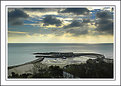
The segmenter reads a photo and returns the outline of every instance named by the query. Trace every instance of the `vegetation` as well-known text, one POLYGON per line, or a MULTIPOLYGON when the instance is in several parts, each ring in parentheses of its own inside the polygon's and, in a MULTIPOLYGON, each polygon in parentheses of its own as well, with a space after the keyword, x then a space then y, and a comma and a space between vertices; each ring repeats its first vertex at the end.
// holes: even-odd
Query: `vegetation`
POLYGON ((20 75, 18 74, 14 74, 16 73, 12 72, 12 76, 9 76, 9 78, 62 78, 63 76, 63 69, 62 69, 58 66, 51 66, 47 69, 39 69, 38 72, 34 72, 34 74, 26 73, 25 75, 25 73, 20 75))
POLYGON ((107 63, 101 60, 97 61, 99 59, 94 60, 90 59, 88 60, 87 61, 87 62, 83 64, 77 64, 67 65, 64 70, 65 71, 69 73, 70 73, 76 77, 83 78, 113 78, 113 63, 107 63))
POLYGON ((62 78, 63 76, 63 69, 62 69, 58 66, 50 66, 49 69, 41 70, 39 70, 39 73, 33 74, 32 78, 62 78))
POLYGON ((85 63, 77 64, 73 64, 65 66, 63 69, 58 66, 51 66, 48 68, 43 69, 39 67, 35 68, 34 67, 34 71, 33 74, 27 73, 28 74, 23 74, 19 75, 14 73, 15 72, 12 72, 12 76, 9 76, 9 78, 68 78, 70 77, 65 77, 63 76, 63 72, 66 72, 73 75, 74 77, 72 78, 113 78, 113 63, 107 63, 102 60, 103 59, 98 58, 96 59, 91 60, 93 59, 86 60, 88 61, 85 63))
POLYGON ((20 74, 14 74, 16 73, 12 72, 12 76, 7 77, 10 78, 27 78, 31 75, 33 74, 27 73, 28 74, 24 74, 18 75, 20 74))

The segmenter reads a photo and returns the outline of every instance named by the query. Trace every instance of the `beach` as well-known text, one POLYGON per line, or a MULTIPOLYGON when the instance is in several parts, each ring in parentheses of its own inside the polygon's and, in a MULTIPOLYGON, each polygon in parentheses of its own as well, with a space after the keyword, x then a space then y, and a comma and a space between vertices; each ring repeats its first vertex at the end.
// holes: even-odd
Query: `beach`
MULTIPOLYGON (((91 64, 93 61, 93 63, 97 62, 98 64, 98 62, 113 63, 113 60, 111 59, 106 58, 102 55, 100 54, 88 53, 84 54, 86 53, 80 54, 82 53, 78 54, 79 55, 81 56, 78 57, 67 57, 69 58, 81 58, 81 57, 82 54, 82 58, 86 58, 86 60, 84 61, 74 61, 72 62, 71 60, 71 62, 67 64, 67 62, 65 63, 66 62, 61 62, 61 63, 56 59, 56 60, 50 63, 45 62, 45 61, 43 60, 47 58, 41 57, 37 58, 37 59, 23 64, 14 66, 9 66, 8 69, 8 76, 12 76, 13 73, 20 75, 25 74, 32 74, 30 75, 35 74, 40 72, 40 70, 42 70, 46 69, 46 70, 51 66, 57 66, 63 69, 65 67, 68 65, 70 65, 75 64, 73 65, 78 64, 86 64, 87 61, 90 62, 87 60, 92 59, 92 60, 91 64), (89 57, 84 56, 86 55, 89 57)), ((59 56, 57 57, 55 58, 58 58, 62 59, 64 58, 60 58, 59 56)), ((64 73, 65 75, 65 70, 64 73)), ((46 54, 45 52, 44 54, 46 54)), ((67 52, 66 55, 67 56, 67 52)))

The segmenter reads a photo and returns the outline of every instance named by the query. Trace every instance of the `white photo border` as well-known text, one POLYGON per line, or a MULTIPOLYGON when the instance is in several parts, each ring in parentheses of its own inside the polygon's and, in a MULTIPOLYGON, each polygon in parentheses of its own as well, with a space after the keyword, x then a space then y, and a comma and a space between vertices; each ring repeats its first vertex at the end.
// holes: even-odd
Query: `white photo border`
MULTIPOLYGON (((116 4, 111 4, 111 5, 98 5, 98 6, 114 6, 115 9, 115 13, 114 13, 115 15, 114 16, 115 18, 114 18, 114 41, 115 43, 114 43, 114 48, 113 49, 114 49, 114 54, 113 54, 115 58, 114 58, 114 79, 100 79, 98 80, 98 79, 92 79, 90 80, 90 79, 80 79, 78 80, 78 79, 72 79, 70 80, 71 79, 67 80, 67 79, 60 80, 60 79, 58 80, 58 79, 54 79, 55 80, 49 79, 48 80, 47 79, 46 80, 44 79, 44 80, 41 79, 41 80, 39 79, 37 80, 37 79, 21 79, 19 80, 19 79, 12 79, 12 80, 9 80, 7 79, 7 75, 6 74, 7 74, 7 65, 6 64, 7 64, 7 62, 6 59, 2 60, 3 58, 1 58, 1 60, 2 62, 0 62, 4 64, 4 66, 3 65, 1 65, 3 69, 4 68, 5 69, 5 73, 2 75, 2 74, 1 75, 3 77, 3 75, 6 75, 6 76, 4 76, 5 82, 7 82, 8 85, 8 82, 14 82, 15 81, 16 82, 17 81, 17 82, 20 81, 20 82, 23 82, 27 84, 25 81, 27 81, 28 80, 30 82, 32 81, 32 82, 42 81, 43 82, 44 81, 44 82, 47 81, 47 82, 50 82, 50 81, 53 82, 54 81, 58 82, 58 81, 69 81, 70 82, 74 81, 74 84, 77 81, 85 82, 85 81, 90 82, 90 81, 95 81, 95 82, 98 82, 98 81, 104 81, 105 82, 107 81, 108 82, 108 81, 116 81, 117 76, 116 75, 117 72, 116 72, 117 71, 116 69, 118 68, 116 67, 118 65, 116 64, 117 62, 116 56, 117 56, 116 50, 117 51, 117 46, 116 45, 117 45, 117 38, 116 37, 117 37, 117 34, 116 34, 117 33, 117 30, 116 29, 117 29, 117 18, 116 17, 117 15, 116 14, 117 14, 117 11, 116 11, 117 10, 117 5, 116 4), (3 62, 4 60, 5 62, 3 62), (4 67, 5 67, 5 68, 4 67)), ((4 45, 4 47, 1 46, 1 51, 2 51, 1 53, 1 57, 5 55, 5 58, 7 58, 7 43, 9 43, 7 42, 7 30, 9 30, 7 29, 8 28, 7 23, 6 23, 7 21, 6 21, 8 19, 6 17, 7 16, 7 13, 5 15, 4 19, 1 17, 4 21, 3 23, 5 23, 4 25, 6 26, 5 28, 1 23, 2 27, 4 28, 4 30, 3 29, 1 29, 1 32, 3 32, 3 33, 1 33, 1 38, 4 39, 5 44, 2 43, 0 43, 4 45), (2 51, 2 48, 4 51, 2 51), (2 52, 4 52, 3 54, 2 52), (3 36, 4 35, 4 36, 3 36), (3 37, 3 38, 2 38, 3 37), (3 48, 4 48, 4 49, 3 48)), ((14 3, 14 4, 10 3, 9 4, 4 4, 4 11, 7 12, 6 8, 7 9, 7 7, 10 7, 11 6, 13 7, 13 6, 16 6, 19 7, 19 6, 22 6, 22 4, 17 2, 17 4, 19 4, 19 5, 17 5, 14 3), (21 5, 20 5, 21 4, 21 5)), ((70 5, 62 5, 62 2, 64 2, 64 1, 61 1, 61 5, 59 5, 59 8, 60 6, 67 6, 68 7, 68 6, 71 6, 72 7, 72 6, 77 6, 78 7, 78 6, 81 6, 82 7, 82 6, 97 6, 97 5, 93 5, 93 4, 90 5, 83 5, 81 4, 81 5, 77 5, 75 4, 73 5, 73 4, 70 4, 70 5)), ((49 5, 47 5, 44 3, 45 5, 42 4, 42 5, 39 5, 41 7, 41 6, 54 6, 54 5, 49 4, 48 2, 47 4, 49 4, 49 5)), ((32 5, 29 5, 28 4, 23 6, 32 6, 32 5)), ((118 31, 118 34, 120 34, 120 32, 118 31)), ((55 2, 59 4, 58 2, 54 1, 55 2)), ((82 1, 78 1, 78 2, 82 2, 82 1)), ((22 3, 25 1, 22 1, 22 3)), ((42 2, 42 1, 39 1, 39 2, 42 2)), ((34 6, 37 6, 37 5, 34 5, 34 6)), ((13 2, 15 2, 14 0, 13 2)), ((37 0, 36 2, 38 2, 37 0)), ((96 1, 94 1, 95 3, 96 1)), ((118 45, 120 44, 118 43, 118 45)), ((120 62, 120 60, 118 60, 120 62)), ((11 1, 8 1, 11 2, 11 1)), ((84 2, 87 3, 87 2, 84 2)), ((53 2, 51 1, 51 2, 53 2)), ((34 3, 35 4, 35 2, 34 3)), ((118 40, 120 40, 118 39, 118 40)), ((118 63, 118 64, 120 64, 118 63)), ((118 71, 120 71, 118 70, 118 71)), ((21 84, 23 84, 21 83, 21 84)), ((51 83, 51 84, 53 84, 51 83)), ((88 84, 86 83, 86 84, 88 84)), ((49 85, 51 85, 49 84, 49 85)), ((48 1, 49 2, 49 1, 48 1)), ((99 2, 99 1, 98 1, 99 2)), ((27 3, 27 2, 26 2, 27 3)), ((92 2, 91 2, 92 3, 92 2)), ((24 3, 25 4, 25 3, 24 3)), ((31 3, 32 4, 32 3, 31 3)), ((37 3, 38 4, 38 3, 37 3)), ((56 6, 56 5, 55 6, 56 6)), ((58 5, 57 5, 58 6, 58 5)), ((2 12, 2 11, 1 11, 2 12)), ((119 51, 118 51, 119 52, 119 51)), ((120 55, 119 55, 120 56, 120 55)), ((3 71, 4 71, 4 70, 3 71)), ((2 73, 2 72, 1 73, 2 73)), ((1 79, 2 80, 2 79, 1 79)), ((44 84, 43 84, 44 85, 44 84)), ((75 85, 75 84, 74 85, 75 85)), ((79 85, 80 85, 80 84, 79 85)))

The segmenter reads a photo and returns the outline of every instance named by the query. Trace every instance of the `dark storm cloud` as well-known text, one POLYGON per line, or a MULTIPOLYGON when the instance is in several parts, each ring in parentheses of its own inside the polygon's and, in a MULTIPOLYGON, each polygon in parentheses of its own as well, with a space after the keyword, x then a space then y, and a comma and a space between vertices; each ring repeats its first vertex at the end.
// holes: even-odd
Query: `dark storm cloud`
POLYGON ((27 11, 33 11, 31 12, 36 11, 46 11, 46 9, 44 8, 22 8, 22 10, 27 11))
POLYGON ((82 21, 78 20, 76 20, 72 21, 72 23, 66 26, 63 27, 65 28, 78 27, 82 27, 86 25, 88 24, 86 23, 91 23, 90 19, 83 19, 82 21))
POLYGON ((70 33, 74 36, 77 36, 84 35, 88 34, 88 30, 86 29, 70 29, 65 32, 70 33))
POLYGON ((73 36, 77 36, 84 35, 88 34, 88 27, 87 23, 91 22, 90 21, 89 19, 83 19, 83 21, 79 22, 81 21, 75 20, 70 24, 66 26, 64 26, 64 31, 67 33, 69 33, 73 35, 73 36))
POLYGON ((25 23, 21 20, 17 21, 16 19, 15 21, 11 22, 11 25, 23 25, 25 23))
POLYGON ((67 8, 62 11, 59 12, 62 13, 73 13, 78 15, 82 15, 90 13, 88 12, 90 11, 86 8, 67 8))
POLYGON ((61 8, 23 8, 21 9, 25 11, 36 12, 34 11, 41 12, 46 12, 53 11, 57 11, 61 8))
POLYGON ((97 12, 96 16, 97 18, 106 19, 111 19, 113 16, 111 12, 107 11, 103 11, 101 12, 97 12))
POLYGON ((60 26, 61 26, 62 22, 58 19, 55 17, 51 15, 47 15, 43 20, 43 24, 44 22, 43 26, 53 25, 60 26))
POLYGON ((11 25, 22 25, 24 23, 24 19, 28 18, 29 17, 26 13, 21 10, 17 9, 14 10, 9 12, 8 13, 8 23, 11 25))
POLYGON ((27 18, 29 16, 21 10, 17 9, 15 9, 15 10, 8 13, 8 17, 13 19, 14 18, 27 18))
POLYGON ((113 35, 113 17, 112 19, 113 15, 111 12, 107 11, 101 11, 103 12, 98 12, 96 15, 96 16, 98 19, 96 22, 97 29, 96 29, 99 33, 106 34, 113 35))
POLYGON ((83 23, 90 23, 90 19, 83 19, 83 23))
POLYGON ((97 27, 99 24, 104 25, 105 25, 111 22, 113 20, 104 19, 100 19, 96 21, 96 22, 97 27))
POLYGON ((66 26, 64 26, 64 28, 68 28, 77 27, 83 26, 84 25, 80 22, 76 20, 75 19, 72 23, 66 26))
POLYGON ((113 35, 113 21, 109 20, 105 20, 101 19, 101 21, 100 19, 97 25, 97 31, 101 32, 101 33, 113 35))

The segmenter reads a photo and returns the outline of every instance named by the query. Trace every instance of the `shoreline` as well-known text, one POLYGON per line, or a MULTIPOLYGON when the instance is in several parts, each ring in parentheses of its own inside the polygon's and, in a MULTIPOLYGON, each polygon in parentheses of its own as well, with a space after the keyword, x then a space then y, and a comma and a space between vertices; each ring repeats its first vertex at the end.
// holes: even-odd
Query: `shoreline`
MULTIPOLYGON (((35 60, 22 64, 13 66, 9 66, 8 69, 8 76, 11 76, 14 71, 15 74, 22 75, 20 74, 25 74, 29 73, 30 74, 35 74, 33 73, 38 71, 38 69, 47 69, 51 66, 55 66, 53 65, 61 67, 63 70, 63 66, 64 67, 68 65, 73 65, 71 64, 64 64, 60 65, 52 64, 43 63, 42 61, 44 60, 44 57, 40 57, 35 60)), ((96 56, 94 57, 96 58, 91 61, 95 63, 96 61, 100 61, 108 63, 113 63, 113 59, 109 59, 104 57, 106 56, 99 54, 94 54, 93 52, 93 56, 96 56)), ((92 55, 89 54, 91 53, 88 53, 89 55, 88 54, 89 58, 88 60, 91 59, 92 55)), ((84 63, 79 63, 82 64, 84 63)), ((76 62, 75 64, 77 64, 76 62)), ((87 56, 87 53, 86 54, 87 56)))
MULTIPOLYGON (((77 56, 85 56, 86 55, 86 56, 90 56, 92 59, 93 57, 91 57, 91 55, 96 56, 94 58, 96 57, 98 58, 100 57, 104 59, 106 57, 103 55, 102 54, 97 54, 97 53, 76 53, 76 54, 74 54, 75 56, 72 56, 72 57, 77 57, 77 56), (76 56, 76 54, 78 55, 76 56)), ((39 57, 38 59, 35 59, 36 60, 30 61, 30 62, 26 62, 27 63, 19 64, 19 65, 8 66, 8 69, 15 68, 15 67, 23 66, 23 65, 32 64, 34 63, 40 62, 44 60, 44 57, 39 57)), ((37 54, 39 54, 39 53, 32 53, 36 55, 35 57, 37 58, 36 56, 37 56, 37 54)), ((54 57, 54 58, 60 58, 59 56, 54 57)), ((68 58, 71 58, 71 56, 68 57, 68 58)), ((46 54, 46 53, 45 53, 46 54)), ((48 53, 47 53, 48 54, 48 53)), ((50 53, 51 54, 51 53, 50 53)), ((66 54, 66 53, 65 53, 66 54)), ((53 57, 52 58, 53 58, 53 57)))
POLYGON ((21 66, 25 65, 32 64, 43 61, 44 58, 39 59, 41 58, 37 59, 36 59, 32 61, 21 64, 12 66, 8 66, 8 69, 10 69, 21 66))
MULTIPOLYGON (((105 57, 105 56, 101 54, 93 53, 78 53, 81 57, 82 56, 85 56, 83 55, 89 56, 90 58, 94 58, 98 57, 96 58, 100 58, 100 56, 103 60, 108 61, 112 61, 114 59, 106 58, 105 57), (93 55, 94 56, 96 57, 92 57, 91 56, 93 55)), ((28 65, 28 64, 32 64, 43 61, 44 59, 44 57, 38 57, 40 58, 35 57, 38 58, 32 61, 21 64, 18 65, 8 66, 8 69, 10 69, 21 66, 28 65)), ((59 58, 61 57, 57 57, 55 58, 59 58)), ((35 53, 34 52, 34 54, 35 54, 35 53)), ((39 54, 39 53, 38 52, 38 54, 39 54)), ((75 57, 76 57, 76 56, 75 55, 75 57)), ((70 56, 70 58, 71 58, 71 57, 70 56)), ((76 53, 76 54, 77 54, 77 53, 76 53)))

